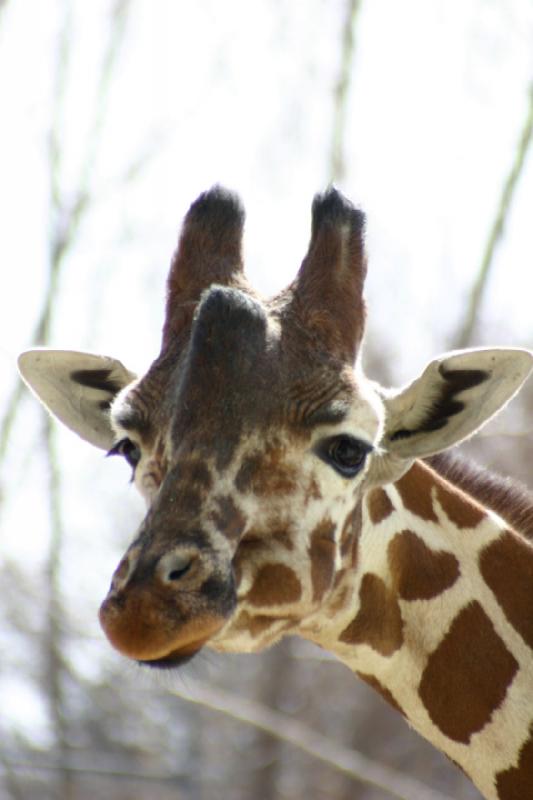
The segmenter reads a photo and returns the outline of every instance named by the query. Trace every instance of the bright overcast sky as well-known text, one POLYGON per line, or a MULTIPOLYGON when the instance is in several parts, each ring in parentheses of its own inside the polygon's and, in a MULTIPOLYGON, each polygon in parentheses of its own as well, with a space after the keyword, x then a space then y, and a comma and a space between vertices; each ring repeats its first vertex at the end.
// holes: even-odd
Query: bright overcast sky
MULTIPOLYGON (((247 245, 250 272, 261 290, 271 291, 291 279, 307 244, 310 198, 327 183, 333 86, 338 68, 343 2, 253 0, 221 3, 132 0, 129 23, 114 75, 92 187, 95 201, 66 269, 61 318, 53 329, 54 345, 121 348, 124 359, 148 342, 139 362, 151 357, 160 322, 161 285, 181 216, 197 193, 219 180, 241 191, 248 210, 247 245), (122 186, 119 179, 144 151, 150 158, 136 181, 122 186), (154 283, 154 305, 147 310, 142 274, 154 283), (102 305, 99 282, 106 272, 111 280, 102 305), (86 299, 101 301, 89 310, 86 299)), ((427 338, 428 349, 452 330, 465 293, 474 276, 525 116, 528 84, 533 73, 533 10, 530 0, 404 0, 364 0, 356 32, 356 49, 346 141, 347 173, 342 188, 368 211, 369 223, 371 316, 380 331, 385 317, 394 346, 408 348, 421 329, 435 328, 435 339, 427 338)), ((94 117, 95 81, 105 44, 108 2, 16 2, 7 4, 0 26, 0 91, 2 96, 1 175, 3 313, 0 319, 5 379, 18 349, 25 347, 38 309, 46 273, 47 195, 46 139, 52 105, 54 65, 64 6, 71 7, 71 56, 63 118, 63 187, 73 193, 89 128, 94 117)), ((490 304, 492 316, 502 322, 501 335, 531 337, 529 298, 531 282, 533 161, 530 157, 517 192, 504 242, 499 249, 490 304)))

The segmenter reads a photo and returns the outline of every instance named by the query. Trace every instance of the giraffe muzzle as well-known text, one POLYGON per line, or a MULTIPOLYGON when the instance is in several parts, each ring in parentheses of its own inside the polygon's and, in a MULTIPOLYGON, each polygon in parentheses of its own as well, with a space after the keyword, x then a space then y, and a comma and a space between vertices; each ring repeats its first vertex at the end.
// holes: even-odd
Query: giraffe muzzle
POLYGON ((143 664, 156 667, 168 668, 178 666, 192 658, 226 623, 236 603, 234 583, 230 565, 226 569, 215 554, 189 547, 177 547, 157 559, 140 559, 134 566, 127 555, 119 564, 107 596, 101 606, 99 616, 101 625, 111 644, 122 654, 143 664))

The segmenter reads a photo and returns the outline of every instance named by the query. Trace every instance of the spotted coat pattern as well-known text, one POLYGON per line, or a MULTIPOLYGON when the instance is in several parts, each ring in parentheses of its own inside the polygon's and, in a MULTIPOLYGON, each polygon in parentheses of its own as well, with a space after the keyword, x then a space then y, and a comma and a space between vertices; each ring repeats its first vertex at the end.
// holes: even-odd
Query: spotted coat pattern
MULTIPOLYGON (((221 651, 253 652, 271 644, 287 633, 296 633, 327 648, 399 710, 418 731, 464 769, 488 800, 525 800, 533 795, 533 547, 522 534, 532 529, 532 499, 517 507, 513 494, 468 477, 443 478, 446 467, 417 460, 424 437, 437 437, 425 453, 439 452, 473 432, 478 407, 488 416, 498 409, 490 405, 520 358, 489 352, 479 362, 438 360, 420 378, 422 401, 408 391, 395 405, 362 375, 358 358, 366 314, 362 291, 366 270, 363 236, 364 216, 334 189, 314 199, 311 243, 295 282, 271 301, 261 301, 243 278, 240 238, 245 214, 235 196, 217 188, 199 198, 188 213, 171 268, 161 354, 143 378, 120 392, 111 409, 116 451, 127 455, 149 508, 133 542, 116 571, 101 610, 101 622, 110 641, 125 655, 154 667, 176 667, 207 645, 221 651), (463 415, 472 393, 479 390, 479 404, 463 415)), ((75 370, 71 382, 105 395, 105 410, 117 388, 107 371, 75 370)))
POLYGON ((533 711, 530 701, 533 671, 530 631, 533 578, 533 549, 527 540, 508 530, 505 522, 444 481, 425 465, 418 463, 395 484, 367 492, 361 541, 363 571, 357 580, 359 590, 344 593, 347 602, 337 618, 337 638, 329 633, 322 642, 406 715, 415 728, 463 768, 487 798, 498 800, 524 800, 533 788, 530 756, 532 747, 533 711), (373 540, 380 538, 379 558, 374 552, 373 540), (372 612, 367 610, 372 596, 372 612))
POLYGON ((258 651, 276 641, 286 632, 296 632, 328 648, 408 718, 411 724, 464 769, 488 799, 517 800, 524 798, 524 786, 530 786, 533 711, 526 712, 533 683, 532 635, 529 612, 533 571, 533 547, 502 520, 418 461, 397 483, 369 490, 354 510, 347 506, 342 525, 335 523, 326 511, 320 479, 316 474, 300 475, 279 439, 261 451, 252 448, 250 456, 235 455, 235 466, 228 471, 227 495, 217 491, 212 502, 206 489, 216 483, 194 461, 184 467, 188 486, 200 491, 199 504, 214 502, 208 517, 232 539, 241 539, 233 562, 238 590, 238 612, 208 641, 210 646, 222 651, 258 651), (309 535, 300 535, 294 525, 294 513, 286 513, 285 496, 294 494, 295 486, 305 487, 300 493, 316 519, 309 535), (258 497, 271 497, 271 510, 260 523, 249 524, 258 497))

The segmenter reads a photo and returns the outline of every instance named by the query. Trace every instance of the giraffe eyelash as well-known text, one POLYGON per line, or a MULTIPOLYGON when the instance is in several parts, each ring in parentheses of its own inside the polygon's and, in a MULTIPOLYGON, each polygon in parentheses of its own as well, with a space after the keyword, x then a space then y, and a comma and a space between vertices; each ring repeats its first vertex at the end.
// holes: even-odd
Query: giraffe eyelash
POLYGON ((343 434, 335 436, 329 437, 320 441, 315 448, 315 453, 324 461, 335 469, 338 473, 347 478, 351 478, 358 474, 364 466, 367 456, 373 448, 367 443, 348 434, 343 434))
POLYGON ((124 457, 127 462, 133 470, 133 474, 141 458, 141 452, 140 447, 127 437, 125 437, 119 441, 107 452, 107 457, 118 455, 124 457))

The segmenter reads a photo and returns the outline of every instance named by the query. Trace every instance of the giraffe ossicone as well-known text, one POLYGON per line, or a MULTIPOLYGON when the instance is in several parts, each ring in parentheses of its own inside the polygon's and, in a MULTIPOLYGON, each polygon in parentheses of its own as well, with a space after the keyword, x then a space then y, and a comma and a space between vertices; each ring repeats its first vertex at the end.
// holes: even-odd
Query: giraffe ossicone
POLYGON ((421 734, 459 764, 488 800, 518 800, 533 796, 533 549, 533 501, 531 496, 439 454, 472 435, 515 395, 532 370, 533 356, 528 350, 497 348, 454 352, 435 359, 412 384, 392 392, 365 377, 360 359, 366 312, 363 291, 366 268, 363 214, 333 188, 313 200, 311 241, 295 281, 269 301, 255 293, 244 276, 241 243, 245 215, 237 196, 217 186, 197 199, 187 214, 170 270, 161 351, 145 375, 138 379, 116 359, 68 351, 33 350, 19 357, 21 375, 53 415, 91 444, 126 457, 149 508, 117 570, 99 616, 109 641, 123 654, 142 663, 163 668, 178 666, 207 645, 221 651, 254 652, 291 632, 325 646, 398 708, 421 734))

